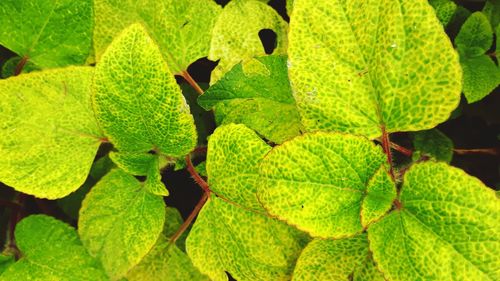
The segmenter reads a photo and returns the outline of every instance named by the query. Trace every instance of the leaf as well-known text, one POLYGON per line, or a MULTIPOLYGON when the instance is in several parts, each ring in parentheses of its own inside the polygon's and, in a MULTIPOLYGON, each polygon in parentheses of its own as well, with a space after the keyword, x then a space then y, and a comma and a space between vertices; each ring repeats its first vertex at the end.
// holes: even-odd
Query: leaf
POLYGON ((206 161, 204 161, 195 166, 195 169, 199 175, 204 177, 208 177, 208 175, 206 169, 206 161))
POLYGON ((498 26, 499 23, 500 25, 500 0, 487 0, 483 8, 483 13, 487 16, 490 23, 492 27, 498 26))
POLYGON ((286 10, 288 15, 290 16, 292 15, 293 7, 294 0, 286 0, 286 10))
POLYGON ((308 244, 301 254, 296 265, 293 276, 293 281, 298 281, 303 280, 312 281, 316 280, 321 281, 331 280, 346 281, 350 280, 359 281, 383 281, 384 279, 381 273, 377 271, 372 260, 369 256, 368 241, 366 235, 362 234, 351 238, 336 240, 331 240, 315 239, 308 244))
POLYGON ((219 60, 218 64, 211 74, 211 84, 216 82, 235 65, 241 62, 258 56, 262 56, 266 54, 258 33, 264 29, 269 29, 276 33, 276 46, 273 52, 275 54, 280 54, 285 53, 287 46, 287 37, 288 25, 273 8, 264 3, 254 0, 236 0, 230 2, 225 6, 214 25, 213 32, 208 59, 215 61, 219 60))
POLYGON ((169 193, 162 181, 162 177, 160 171, 161 167, 160 160, 160 159, 157 155, 150 164, 150 166, 147 173, 147 178, 145 182, 144 183, 144 188, 149 192, 156 195, 163 196, 167 196, 170 194, 169 193))
POLYGON ((381 270, 389 280, 397 281, 430 280, 470 280, 471 276, 475 280, 500 280, 500 261, 498 257, 500 253, 500 202, 494 192, 477 179, 466 174, 461 170, 442 163, 426 162, 413 165, 405 175, 400 200, 402 207, 383 218, 368 229, 370 245, 375 260, 381 270))
POLYGON ((470 58, 482 55, 490 48, 493 42, 493 31, 486 17, 483 13, 479 12, 475 12, 468 18, 462 26, 454 42, 462 56, 470 58))
MULTIPOLYGON (((188 103, 195 122, 198 138, 198 145, 206 146, 208 136, 212 134, 212 133, 215 128, 215 123, 213 113, 205 110, 197 103, 197 99, 200 95, 193 87, 183 82, 180 86, 183 94, 188 103)), ((199 86, 203 89, 210 87, 205 83, 199 83, 199 86)))
POLYGON ((267 154, 260 166, 260 183, 258 191, 259 200, 270 214, 279 218, 316 237, 331 238, 340 238, 353 235, 360 232, 368 225, 382 216, 391 208, 392 202, 396 195, 395 187, 387 172, 386 165, 386 158, 381 148, 363 137, 334 133, 314 133, 300 136, 275 148, 267 154))
POLYGON ((270 141, 280 143, 301 133, 300 117, 298 113, 289 83, 285 56, 266 56, 250 60, 234 67, 204 93, 198 99, 199 104, 208 110, 214 109, 218 124, 241 123, 253 129, 270 141))
POLYGON ((451 162, 453 155, 453 150, 454 146, 452 140, 447 137, 447 136, 437 129, 433 129, 431 130, 416 132, 412 134, 413 138, 413 145, 415 150, 412 157, 414 161, 418 161, 421 155, 422 154, 430 156, 435 159, 439 161, 443 161, 449 163, 451 162))
POLYGON ((99 263, 90 256, 82 245, 75 230, 68 225, 51 217, 40 215, 31 215, 17 224, 15 234, 17 244, 23 255, 23 257, 4 271, 0 278, 1 281, 33 280, 48 281, 73 280, 75 281, 84 280, 94 281, 99 280, 108 280, 99 263))
POLYGON ((296 0, 290 25, 289 72, 292 87, 303 124, 308 131, 339 131, 362 135, 372 139, 380 136, 382 126, 387 132, 416 131, 431 128, 446 120, 459 103, 461 86, 461 72, 457 56, 427 0, 316 1, 296 0))
POLYGON ((180 157, 190 152, 196 144, 197 138, 193 118, 178 85, 163 59, 158 48, 141 25, 135 23, 122 32, 112 43, 102 57, 101 61, 97 65, 95 75, 95 92, 93 98, 94 109, 99 122, 108 137, 118 150, 125 152, 147 152, 154 149, 163 154, 174 157, 180 157))
POLYGON ((306 241, 301 233, 290 227, 280 222, 258 213, 252 212, 224 201, 213 195, 207 202, 201 211, 187 239, 186 246, 187 252, 193 263, 203 273, 209 276, 213 280, 229 280, 225 272, 227 272, 238 281, 253 280, 289 280, 293 269, 293 265, 306 241))
POLYGON ((447 25, 452 19, 454 15, 457 8, 457 5, 451 0, 428 0, 429 4, 433 7, 436 13, 436 15, 442 24, 444 26, 448 26, 447 25))
POLYGON ((258 166, 262 159, 271 149, 255 132, 243 125, 230 124, 218 127, 212 135, 209 140, 206 164, 208 179, 208 184, 213 192, 252 210, 263 210, 261 205, 256 197, 257 188, 260 184, 258 170, 258 166))
POLYGON ((15 259, 14 255, 2 253, 0 253, 0 279, 2 274, 2 273, 12 265, 15 263, 15 259))
POLYGON ((472 103, 481 100, 493 91, 500 83, 500 68, 486 55, 481 55, 481 56, 470 58, 461 57, 461 62, 463 70, 463 91, 468 103, 472 103))
POLYGON ((143 176, 147 175, 150 168, 151 164, 158 156, 150 153, 140 152, 115 152, 113 151, 109 153, 109 156, 118 167, 122 169, 126 172, 132 175, 143 176))
POLYGON ((54 199, 63 197, 74 191, 84 183, 100 143, 102 135, 94 117, 90 102, 90 87, 93 71, 91 67, 70 67, 65 69, 49 70, 22 75, 0 81, 0 150, 0 181, 24 193, 30 194, 40 198, 54 199))
POLYGON ((178 74, 187 69, 189 65, 199 59, 207 56, 209 52, 212 29, 218 16, 222 9, 213 0, 165 0, 161 1, 149 0, 131 0, 127 1, 107 0, 95 0, 95 19, 94 44, 97 60, 100 60, 106 48, 121 31, 131 24, 138 22, 143 24, 151 36, 157 43, 172 72, 178 74))
MULTIPOLYGON (((3 67, 2 65, 1 77, 3 78, 7 78, 13 76, 15 76, 16 69, 23 58, 15 56, 11 58, 4 62, 3 67)), ((28 60, 24 65, 20 73, 28 73, 39 69, 34 63, 28 60)))
POLYGON ((0 4, 0 44, 8 48, 22 57, 26 57, 39 67, 48 68, 83 64, 88 56, 91 45, 92 24, 92 0, 86 0, 75 1, 69 0, 61 0, 57 1, 49 0, 2 0, 0 4))
POLYGON ((118 169, 109 173, 92 189, 83 202, 78 223, 78 231, 83 243, 92 255, 99 259, 109 276, 114 280, 124 276, 133 267, 149 252, 157 240, 163 228, 165 217, 164 204, 162 197, 154 195, 146 191, 134 177, 118 169))

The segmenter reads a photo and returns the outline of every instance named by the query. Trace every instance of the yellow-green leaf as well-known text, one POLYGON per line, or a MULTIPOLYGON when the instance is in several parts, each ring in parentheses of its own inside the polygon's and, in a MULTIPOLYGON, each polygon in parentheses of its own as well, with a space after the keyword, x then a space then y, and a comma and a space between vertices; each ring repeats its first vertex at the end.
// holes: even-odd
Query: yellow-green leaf
POLYGON ((415 131, 431 128, 447 119, 460 100, 461 82, 461 72, 457 55, 427 0, 371 0, 321 1, 295 0, 293 13, 290 24, 289 45, 289 71, 291 83, 303 123, 307 130, 343 131, 373 138, 380 136, 383 125, 388 132, 415 131))
POLYGON ((133 267, 138 264, 145 255, 149 252, 156 242, 162 231, 165 218, 165 206, 162 197, 154 195, 146 191, 139 182, 132 176, 127 174, 121 170, 117 169, 107 174, 88 194, 82 204, 78 226, 78 231, 83 243, 92 255, 100 260, 109 276, 114 280, 121 278, 133 267))
POLYGON ((90 88, 93 71, 91 67, 70 67, 61 69, 25 74, 0 81, 0 159, 0 181, 22 192, 42 198, 54 199, 63 197, 74 191, 84 183, 100 143, 101 133, 96 122, 90 103, 91 88, 90 88))
POLYGON ((190 64, 203 57, 208 56, 212 31, 215 22, 222 9, 212 0, 164 0, 160 1, 152 0, 94 0, 95 10, 95 20, 94 43, 97 61, 99 61, 106 48, 121 31, 131 24, 138 22, 142 23, 157 43, 172 72, 177 74, 187 69, 190 64))
POLYGON ((192 150, 196 144, 197 138, 193 118, 181 91, 163 58, 157 46, 140 24, 134 24, 123 31, 111 44, 96 67, 95 76, 95 93, 93 97, 94 108, 97 118, 105 133, 118 150, 126 152, 147 152, 154 149, 165 155, 176 157, 183 156, 192 150))
POLYGON ((380 147, 363 137, 334 133, 325 133, 317 132, 303 135, 274 148, 266 156, 260 166, 260 185, 258 191, 258 196, 261 202, 269 213, 307 232, 316 237, 337 238, 353 235, 361 231, 371 223, 382 216, 390 209, 396 194, 395 187, 386 169, 386 158, 380 147))
POLYGON ((440 280, 463 280, 492 281, 500 279, 500 223, 500 200, 496 196, 494 191, 488 188, 477 179, 467 175, 463 171, 443 163, 428 162, 420 164, 415 164, 405 175, 400 198, 401 207, 368 228, 370 245, 375 261, 388 279, 393 281, 440 280))

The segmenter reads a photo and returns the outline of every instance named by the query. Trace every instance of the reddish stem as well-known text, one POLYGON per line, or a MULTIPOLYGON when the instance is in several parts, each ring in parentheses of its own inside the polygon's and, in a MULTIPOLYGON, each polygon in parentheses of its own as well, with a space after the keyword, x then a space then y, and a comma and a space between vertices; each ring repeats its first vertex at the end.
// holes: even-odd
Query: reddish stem
POLYGON ((411 157, 413 153, 413 151, 409 149, 392 142, 390 144, 391 148, 392 148, 399 152, 408 157, 411 157))
POLYGON ((178 238, 182 235, 192 222, 198 214, 206 202, 208 198, 210 193, 208 192, 204 192, 202 196, 188 217, 183 223, 173 236, 170 239, 169 243, 171 244, 175 243, 178 238))
POLYGON ((393 168, 392 158, 392 154, 390 148, 390 142, 389 135, 386 130, 384 125, 381 127, 382 131, 382 146, 384 151, 387 156, 387 161, 389 165, 390 169, 390 172, 389 170, 392 179, 395 180, 395 176, 393 168))
POLYGON ((22 58, 17 65, 14 72, 14 76, 18 76, 22 71, 29 58, 27 56, 23 56, 22 58))
POLYGON ((197 82, 192 78, 188 72, 189 71, 183 71, 182 70, 181 75, 186 81, 187 82, 194 88, 197 93, 201 95, 204 93, 203 89, 199 86, 197 82))
POLYGON ((206 182, 197 172, 191 160, 191 154, 188 154, 185 158, 186 163, 187 165, 187 169, 190 174, 197 184, 203 189, 205 193, 210 193, 210 189, 208 184, 206 182))
POLYGON ((497 156, 498 155, 500 155, 500 147, 496 147, 498 148, 489 148, 469 149, 454 149, 454 152, 459 155, 481 154, 497 156))

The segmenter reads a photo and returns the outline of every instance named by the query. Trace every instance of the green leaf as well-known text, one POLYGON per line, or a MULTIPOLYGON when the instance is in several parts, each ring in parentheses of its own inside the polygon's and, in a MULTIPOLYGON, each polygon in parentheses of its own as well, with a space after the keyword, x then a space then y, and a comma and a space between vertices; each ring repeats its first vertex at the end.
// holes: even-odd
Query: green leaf
POLYGON ((293 269, 293 265, 305 243, 303 234, 284 224, 259 213, 253 212, 224 201, 213 195, 207 202, 201 211, 187 239, 186 249, 194 265, 213 280, 228 280, 226 272, 230 273, 238 281, 253 280, 289 280, 293 269))
POLYGON ((452 19, 454 15, 457 8, 457 5, 451 0, 428 0, 429 4, 433 7, 436 13, 436 15, 442 24, 444 26, 448 26, 447 25, 452 19))
POLYGON ((78 231, 83 243, 92 255, 100 260, 109 276, 114 280, 124 276, 133 267, 149 252, 157 240, 163 228, 165 217, 165 207, 162 197, 154 195, 146 191, 134 177, 118 169, 109 173, 92 189, 83 202, 78 223, 78 231))
POLYGON ((293 281, 307 280, 308 281, 320 281, 331 280, 346 281, 350 280, 359 281, 383 281, 384 279, 381 273, 377 271, 369 254, 368 243, 367 237, 363 234, 351 238, 336 240, 330 240, 316 239, 310 242, 302 252, 297 262, 293 275, 293 281))
POLYGON ((288 15, 290 16, 292 15, 293 7, 294 0, 286 0, 286 10, 288 15))
POLYGON ((296 0, 290 25, 289 72, 292 87, 303 124, 308 131, 340 131, 363 135, 372 138, 380 137, 382 126, 389 132, 416 131, 431 128, 446 120, 459 103, 461 86, 461 72, 457 55, 430 5, 424 0, 320 1, 296 0))
POLYGON ((0 4, 0 44, 15 52, 22 57, 26 57, 39 67, 46 68, 58 67, 77 64, 83 64, 88 56, 91 45, 92 23, 92 0, 75 1, 71 0, 2 0, 0 4))
POLYGON ((126 152, 146 152, 154 149, 168 156, 177 157, 187 154, 195 147, 197 138, 193 118, 179 87, 164 61, 158 48, 140 24, 134 24, 127 28, 116 38, 103 55, 101 60, 97 65, 95 73, 95 92, 93 98, 94 109, 98 120, 109 139, 118 150, 126 152))
POLYGON ((481 56, 470 58, 461 57, 461 63, 463 70, 463 91, 468 103, 472 103, 482 99, 493 91, 500 83, 500 69, 491 58, 486 55, 481 55, 481 56))
POLYGON ((15 263, 15 259, 14 255, 2 253, 0 253, 0 279, 2 274, 7 268, 8 268, 15 263))
POLYGON ((468 18, 462 26, 457 36, 454 41, 457 48, 462 55, 469 58, 479 56, 485 53, 491 46, 493 42, 493 31, 486 17, 483 13, 479 12, 475 12, 468 18))
POLYGON ((240 123, 252 128, 265 138, 277 144, 300 134, 302 126, 289 83, 285 56, 266 56, 251 60, 237 65, 212 86, 202 95, 198 99, 199 104, 208 110, 214 109, 218 124, 240 123))
POLYGON ((0 277, 1 281, 33 280, 48 281, 72 280, 76 281, 85 280, 91 281, 102 280, 108 280, 99 263, 89 255, 81 243, 75 230, 68 225, 51 217, 40 215, 32 215, 22 220, 16 227, 15 235, 17 244, 23 255, 22 258, 8 268, 0 277))
POLYGON ((419 159, 422 154, 427 155, 439 161, 443 161, 449 163, 451 162, 453 155, 453 150, 454 146, 452 140, 447 137, 447 136, 437 129, 433 129, 431 130, 416 132, 412 134, 413 138, 413 145, 415 150, 413 156, 413 160, 416 161, 419 159))
MULTIPOLYGON (((1 72, 1 77, 3 78, 7 78, 13 76, 15 76, 16 69, 23 58, 17 56, 9 59, 3 64, 1 72)), ((28 73, 39 69, 34 63, 28 60, 24 65, 21 71, 21 73, 28 73)))
POLYGON ((162 181, 162 177, 160 172, 161 166, 160 161, 160 157, 157 156, 151 161, 150 166, 147 173, 147 178, 145 182, 144 183, 144 188, 149 192, 156 195, 163 196, 167 196, 170 194, 169 193, 162 181))
POLYGON ((243 125, 230 124, 218 127, 210 138, 209 141, 206 164, 208 179, 208 184, 213 192, 252 210, 263 210, 261 205, 256 197, 257 187, 260 183, 258 170, 258 166, 262 159, 271 149, 255 132, 243 125))
POLYGON ((198 174, 204 177, 208 177, 208 175, 206 169, 206 161, 204 161, 195 166, 195 170, 199 173, 198 174))
POLYGON ((142 1, 132 0, 125 1, 111 0, 94 0, 95 10, 95 19, 94 44, 97 60, 99 61, 106 48, 121 31, 132 23, 140 22, 145 26, 151 36, 157 43, 172 72, 178 74, 187 69, 189 65, 199 59, 208 55, 212 30, 216 20, 222 9, 213 0, 164 0, 160 1, 150 0, 142 1))
POLYGON ((100 143, 101 133, 93 114, 90 102, 90 88, 93 71, 91 67, 70 67, 65 69, 50 70, 22 75, 0 81, 0 150, 0 181, 22 192, 42 198, 54 199, 63 197, 74 191, 84 183, 100 143))
POLYGON ((264 29, 271 29, 277 34, 276 47, 273 53, 280 54, 285 53, 287 46, 287 37, 288 25, 275 10, 266 4, 255 0, 236 0, 228 3, 224 8, 217 20, 213 29, 213 33, 210 50, 208 58, 214 61, 220 60, 218 64, 211 74, 211 85, 218 80, 235 65, 241 62, 258 56, 262 56, 266 54, 258 33, 264 29))
POLYGON ((370 248, 379 267, 388 279, 393 281, 434 280, 500 280, 500 228, 500 202, 494 192, 477 179, 466 174, 462 171, 442 163, 427 162, 414 165, 405 175, 400 200, 402 207, 383 218, 368 229, 370 248))
POLYGON ((500 24, 500 0, 487 0, 483 8, 483 12, 487 17, 492 27, 494 27, 500 24))
POLYGON ((387 172, 386 165, 387 161, 382 149, 363 137, 334 133, 314 133, 300 136, 275 148, 267 154, 260 166, 260 184, 258 192, 259 199, 269 213, 307 232, 316 237, 335 238, 350 236, 360 232, 368 225, 382 216, 391 208, 392 202, 396 195, 395 186, 387 172))

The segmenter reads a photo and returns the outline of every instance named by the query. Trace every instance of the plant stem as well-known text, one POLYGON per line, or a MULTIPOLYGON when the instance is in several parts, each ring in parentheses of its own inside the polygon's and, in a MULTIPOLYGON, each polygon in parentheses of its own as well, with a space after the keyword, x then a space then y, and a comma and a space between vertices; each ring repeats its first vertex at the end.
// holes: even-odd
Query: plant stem
POLYGON ((453 150, 455 154, 461 155, 480 154, 491 155, 495 156, 500 155, 500 147, 496 147, 498 148, 489 148, 469 149, 455 149, 453 150))
MULTIPOLYGON (((10 216, 9 226, 8 239, 7 243, 6 248, 12 251, 13 252, 16 259, 17 260, 20 258, 21 254, 16 244, 15 239, 15 229, 17 224, 21 219, 22 218, 21 207, 15 209, 13 209, 10 216)), ((26 195, 21 193, 17 193, 16 203, 18 206, 22 206, 26 198, 26 195)))
POLYGON ((191 76, 188 72, 184 70, 184 71, 181 72, 181 76, 193 87, 198 94, 202 95, 204 92, 203 90, 198 84, 191 76))
POLYGON ((29 58, 27 56, 23 56, 22 58, 17 65, 14 72, 14 76, 18 76, 22 71, 29 58))
POLYGON ((390 148, 391 145, 388 133, 387 132, 385 126, 383 126, 381 127, 382 131, 382 146, 384 151, 387 156, 387 161, 389 165, 390 169, 390 172, 389 170, 392 179, 395 180, 395 176, 393 167, 392 158, 392 154, 390 148))
POLYGON ((192 222, 206 202, 208 198, 210 193, 208 192, 204 192, 202 196, 198 202, 193 210, 188 217, 183 223, 173 236, 170 239, 169 244, 174 244, 178 238, 182 235, 192 222))
POLYGON ((186 163, 187 165, 187 169, 190 174, 197 184, 202 188, 205 193, 210 193, 210 189, 208 184, 206 182, 197 172, 195 168, 192 163, 191 158, 191 154, 188 154, 185 158, 186 163))
POLYGON ((411 157, 413 153, 413 151, 409 149, 399 145, 393 142, 390 143, 391 148, 392 148, 404 155, 408 157, 411 157))

